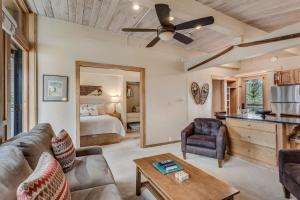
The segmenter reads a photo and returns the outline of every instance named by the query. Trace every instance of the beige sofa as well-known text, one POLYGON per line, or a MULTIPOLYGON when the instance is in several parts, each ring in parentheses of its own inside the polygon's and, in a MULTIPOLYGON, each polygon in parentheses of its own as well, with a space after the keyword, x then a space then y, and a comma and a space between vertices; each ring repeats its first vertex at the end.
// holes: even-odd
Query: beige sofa
MULTIPOLYGON (((28 133, 22 133, 0 146, 0 200, 5 199, 5 200, 16 199, 16 190, 19 184, 28 177, 36 166, 42 152, 50 152, 53 156, 51 145, 51 138, 55 135, 50 124, 39 124, 28 133)), ((91 147, 87 147, 76 149, 76 159, 72 170, 65 174, 67 178, 70 187, 72 200, 120 200, 121 197, 115 183, 113 176, 107 163, 103 155, 100 147, 95 146, 91 147)))

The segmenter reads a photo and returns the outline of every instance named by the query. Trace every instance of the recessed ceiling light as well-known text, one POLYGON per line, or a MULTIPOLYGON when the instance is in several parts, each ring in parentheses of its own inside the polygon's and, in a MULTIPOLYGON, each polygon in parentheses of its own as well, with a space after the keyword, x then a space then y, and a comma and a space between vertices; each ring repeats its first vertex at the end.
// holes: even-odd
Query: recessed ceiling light
POLYGON ((174 17, 170 16, 169 19, 169 21, 173 21, 174 19, 174 17))
POLYGON ((140 6, 136 3, 133 4, 133 9, 135 10, 139 10, 140 8, 140 6))
POLYGON ((278 56, 274 56, 272 57, 271 58, 271 62, 273 62, 273 63, 278 61, 278 56))
POLYGON ((202 28, 202 26, 200 25, 199 25, 194 28, 198 30, 202 28))

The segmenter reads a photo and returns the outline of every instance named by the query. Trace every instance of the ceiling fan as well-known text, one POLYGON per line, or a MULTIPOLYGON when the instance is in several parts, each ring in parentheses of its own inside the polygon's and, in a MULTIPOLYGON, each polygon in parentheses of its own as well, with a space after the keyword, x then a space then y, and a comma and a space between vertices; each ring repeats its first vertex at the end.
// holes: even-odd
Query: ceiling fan
POLYGON ((193 39, 185 35, 178 32, 177 31, 186 29, 195 28, 212 24, 214 23, 214 18, 211 16, 190 21, 175 25, 170 22, 170 11, 171 11, 168 5, 166 4, 155 4, 155 7, 158 18, 160 22, 161 26, 155 29, 139 28, 123 28, 122 31, 127 32, 156 32, 157 36, 146 46, 147 48, 152 47, 158 42, 161 40, 165 40, 165 41, 169 40, 173 38, 185 44, 189 44, 194 41, 193 40, 193 39))

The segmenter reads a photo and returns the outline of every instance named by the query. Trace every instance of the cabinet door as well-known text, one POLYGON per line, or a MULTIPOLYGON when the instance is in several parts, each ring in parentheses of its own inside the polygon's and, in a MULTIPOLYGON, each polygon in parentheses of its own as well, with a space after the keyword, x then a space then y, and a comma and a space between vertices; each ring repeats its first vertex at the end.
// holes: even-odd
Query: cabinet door
POLYGON ((281 74, 281 79, 280 83, 281 82, 280 84, 293 84, 295 82, 294 78, 294 74, 293 70, 288 70, 290 71, 282 71, 281 74))
POLYGON ((294 69, 295 83, 300 83, 300 69, 296 69, 295 71, 294 69))

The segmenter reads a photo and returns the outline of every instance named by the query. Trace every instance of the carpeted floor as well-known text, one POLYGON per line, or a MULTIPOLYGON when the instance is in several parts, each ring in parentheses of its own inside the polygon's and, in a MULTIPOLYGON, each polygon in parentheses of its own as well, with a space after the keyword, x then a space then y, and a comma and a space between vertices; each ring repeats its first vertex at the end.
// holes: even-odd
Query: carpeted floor
MULTIPOLYGON (((278 180, 278 175, 277 171, 247 162, 236 157, 231 157, 220 170, 217 166, 217 160, 197 155, 187 154, 187 161, 214 176, 229 183, 241 191, 241 193, 234 199, 241 200, 284 200, 282 188, 278 180)), ((170 152, 180 157, 182 157, 179 143, 143 149, 139 148, 139 139, 131 139, 129 140, 125 140, 118 144, 108 145, 103 147, 104 155, 105 156, 114 176, 121 194, 125 200, 151 199, 151 194, 147 191, 142 192, 144 198, 135 196, 135 166, 133 162, 134 159, 152 155, 170 152)))

